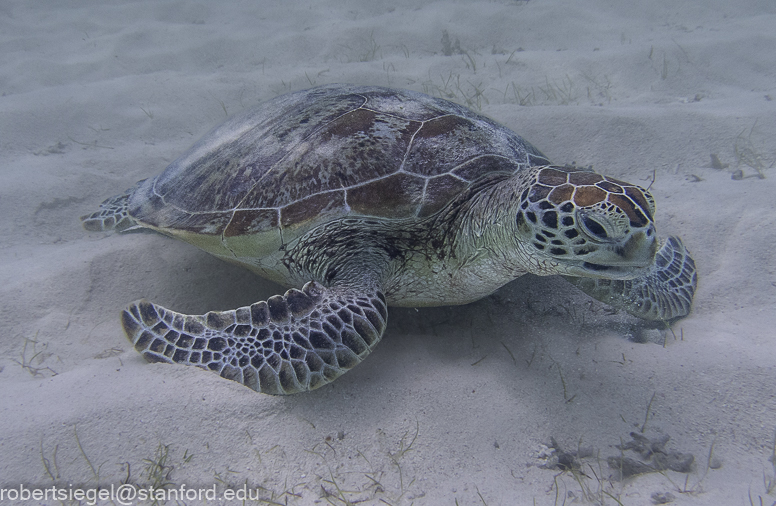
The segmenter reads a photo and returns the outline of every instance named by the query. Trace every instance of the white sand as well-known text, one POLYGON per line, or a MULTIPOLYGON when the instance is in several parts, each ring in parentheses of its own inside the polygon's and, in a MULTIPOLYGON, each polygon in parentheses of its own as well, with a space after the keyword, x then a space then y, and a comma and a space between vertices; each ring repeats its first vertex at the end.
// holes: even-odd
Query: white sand
POLYGON ((50 486, 56 483, 96 485, 95 466, 101 485, 150 482, 143 465, 161 445, 169 445, 170 482, 190 486, 262 486, 262 497, 289 504, 340 503, 323 490, 370 504, 569 504, 589 493, 609 504, 652 505, 652 493, 672 493, 674 504, 750 504, 771 504, 762 477, 773 477, 772 455, 776 425, 776 211, 776 147, 776 8, 772 0, 614 2, 605 0, 317 2, 225 1, 199 4, 169 1, 112 2, 7 0, 0 5, 0 308, 0 486, 50 486), (77 219, 104 199, 157 172, 225 116, 284 92, 330 82, 388 85, 453 97, 514 129, 559 163, 591 164, 601 172, 647 186, 653 175, 659 233, 681 235, 697 260, 700 282, 692 316, 675 325, 664 346, 629 341, 636 319, 610 314, 560 279, 527 277, 507 285, 490 298, 462 308, 393 309, 385 339, 365 363, 332 384, 310 394, 281 398, 263 395, 199 369, 147 363, 130 347, 117 321, 120 309, 141 296, 189 314, 238 307, 275 294, 281 289, 183 244, 152 234, 104 235, 83 232, 77 219), (605 460, 642 425, 654 393, 644 435, 672 437, 666 448, 696 455, 695 471, 688 476, 673 471, 600 484, 587 463, 584 478, 540 468, 539 450, 553 438, 566 450, 592 445, 600 459, 587 459, 599 477, 611 474, 605 460), (742 155, 758 153, 766 178, 731 179, 734 169, 754 174, 742 155), (443 55, 443 30, 451 43, 467 54, 443 55), (710 445, 718 468, 706 470, 710 445), (711 153, 729 168, 710 168, 711 153))

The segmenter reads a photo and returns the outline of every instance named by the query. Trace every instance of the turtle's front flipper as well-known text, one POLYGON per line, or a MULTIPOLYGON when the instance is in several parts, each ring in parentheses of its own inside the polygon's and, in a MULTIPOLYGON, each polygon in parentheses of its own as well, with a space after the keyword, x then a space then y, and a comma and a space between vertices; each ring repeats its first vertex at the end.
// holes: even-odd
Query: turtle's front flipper
POLYGON ((224 377, 241 383, 257 391, 270 394, 288 394, 311 390, 330 382, 362 361, 378 343, 386 327, 387 317, 385 298, 379 290, 365 291, 342 287, 326 288, 315 282, 309 282, 301 290, 291 289, 282 296, 273 296, 267 300, 234 310, 195 316, 176 313, 144 300, 133 303, 122 314, 122 321, 126 334, 135 347, 148 361, 187 364, 210 369, 224 377))
POLYGON ((623 309, 632 315, 648 320, 658 320, 671 321, 685 316, 689 314, 697 282, 695 264, 688 251, 679 238, 673 236, 668 238, 656 255, 652 268, 642 276, 631 280, 615 280, 572 277, 564 277, 570 282, 591 296, 614 307, 623 309))
POLYGON ((104 232, 115 230, 120 232, 131 228, 137 225, 136 221, 130 217, 128 210, 128 201, 136 187, 127 190, 123 193, 107 199, 100 204, 99 210, 88 215, 81 216, 80 219, 84 228, 89 231, 96 231, 104 232))

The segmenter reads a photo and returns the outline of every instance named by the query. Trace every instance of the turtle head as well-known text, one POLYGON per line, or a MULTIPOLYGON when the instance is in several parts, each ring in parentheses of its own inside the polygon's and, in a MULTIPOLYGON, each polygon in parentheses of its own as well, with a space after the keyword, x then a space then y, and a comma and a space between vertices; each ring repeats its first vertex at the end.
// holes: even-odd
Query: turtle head
POLYGON ((653 219, 655 209, 654 198, 643 188, 575 167, 542 166, 532 168, 528 179, 521 188, 516 216, 516 222, 519 239, 537 264, 542 266, 540 274, 562 274, 574 276, 616 279, 627 279, 635 277, 653 263, 658 246, 653 219))

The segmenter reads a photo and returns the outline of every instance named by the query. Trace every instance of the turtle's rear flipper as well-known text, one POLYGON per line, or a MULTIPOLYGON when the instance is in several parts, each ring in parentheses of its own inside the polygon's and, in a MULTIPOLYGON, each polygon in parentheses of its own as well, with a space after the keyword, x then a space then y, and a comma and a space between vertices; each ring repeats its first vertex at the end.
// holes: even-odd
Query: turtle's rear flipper
POLYGON ((648 320, 659 320, 670 321, 689 315, 697 282, 695 264, 688 251, 679 238, 673 236, 668 238, 656 255, 654 264, 649 271, 640 277, 630 280, 615 280, 572 277, 564 277, 570 282, 591 296, 616 308, 620 308, 635 316, 648 320))
POLYGON ((234 310, 195 316, 176 313, 144 300, 133 303, 122 314, 122 321, 126 334, 136 349, 150 362, 180 363, 210 369, 225 378, 239 382, 257 391, 270 394, 288 394, 312 390, 332 381, 362 361, 378 343, 386 327, 387 313, 384 296, 378 291, 358 291, 342 287, 328 289, 315 282, 309 282, 301 290, 291 289, 282 296, 273 296, 267 300, 234 310))
POLYGON ((127 210, 129 198, 135 190, 135 186, 121 194, 107 199, 101 203, 98 211, 80 217, 83 226, 87 231, 104 232, 114 230, 120 232, 128 230, 137 225, 136 221, 130 217, 127 210))

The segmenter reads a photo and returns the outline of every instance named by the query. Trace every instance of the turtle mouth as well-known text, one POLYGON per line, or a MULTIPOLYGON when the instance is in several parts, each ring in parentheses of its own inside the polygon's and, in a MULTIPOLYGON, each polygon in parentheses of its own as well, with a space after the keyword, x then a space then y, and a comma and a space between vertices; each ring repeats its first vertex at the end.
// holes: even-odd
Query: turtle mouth
POLYGON ((625 266, 605 265, 588 262, 582 262, 578 264, 582 271, 589 276, 611 279, 631 279, 639 276, 641 272, 645 270, 649 266, 634 266, 636 265, 625 266))
POLYGON ((616 267, 604 265, 596 264, 588 262, 583 262, 582 265, 585 269, 593 271, 600 272, 616 269, 616 267))
POLYGON ((608 247, 600 248, 598 252, 591 254, 587 260, 579 259, 578 267, 590 275, 614 279, 627 279, 641 274, 653 264, 657 244, 655 240, 645 241, 646 235, 638 233, 620 245, 616 244, 608 247), (604 263, 596 263, 590 260, 600 260, 604 263))

